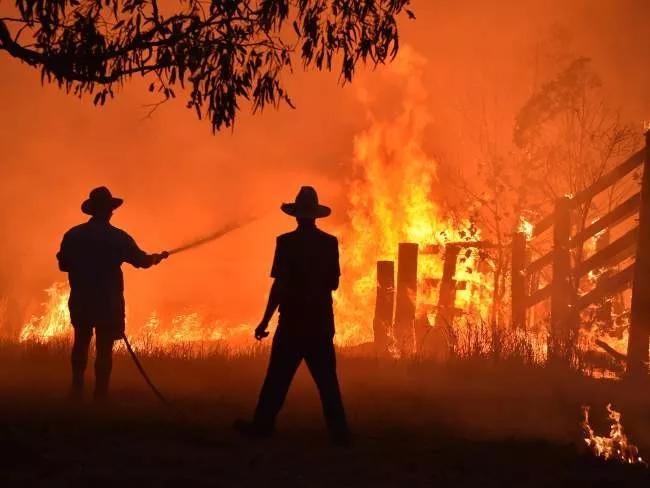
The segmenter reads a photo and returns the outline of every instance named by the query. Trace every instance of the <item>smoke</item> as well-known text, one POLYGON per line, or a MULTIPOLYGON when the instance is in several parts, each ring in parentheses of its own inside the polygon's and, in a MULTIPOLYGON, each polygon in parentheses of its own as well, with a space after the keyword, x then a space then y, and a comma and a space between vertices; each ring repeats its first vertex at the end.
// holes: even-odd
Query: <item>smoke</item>
MULTIPOLYGON (((106 185, 127 203, 115 213, 114 224, 130 232, 144 249, 154 253, 249 215, 264 215, 258 221, 213 243, 148 271, 126 270, 129 323, 139 323, 154 310, 161 314, 200 308, 215 317, 237 323, 255 321, 262 312, 276 234, 292 229, 293 223, 278 210, 281 203, 292 199, 301 184, 315 185, 322 200, 335 209, 332 218, 323 220, 324 228, 335 231, 346 225, 349 200, 347 182, 352 174, 355 136, 367 128, 367 106, 379 120, 394 115, 403 87, 380 74, 390 67, 364 71, 353 84, 342 88, 334 75, 296 72, 288 82, 297 110, 286 108, 254 116, 243 112, 234 131, 212 136, 208 124, 199 121, 178 102, 165 103, 150 115, 150 104, 156 101, 138 79, 124 87, 117 99, 100 109, 60 92, 56 87, 40 85, 38 73, 0 53, 0 226, 0 295, 8 324, 24 322, 44 298, 42 290, 65 278, 57 271, 54 257, 63 232, 83 219, 78 206, 93 186, 106 185)), ((582 56, 591 58, 612 106, 619 107, 626 121, 650 120, 650 65, 645 61, 650 4, 643 0, 611 2, 534 0, 499 2, 484 1, 466 2, 416 0, 417 22, 404 22, 401 41, 421 58, 421 87, 427 94, 419 99, 429 117, 423 130, 423 151, 441 164, 435 193, 441 206, 453 196, 445 184, 445 168, 461 168, 471 178, 485 146, 504 147, 511 141, 514 116, 537 86, 557 73, 567 62, 582 56)))

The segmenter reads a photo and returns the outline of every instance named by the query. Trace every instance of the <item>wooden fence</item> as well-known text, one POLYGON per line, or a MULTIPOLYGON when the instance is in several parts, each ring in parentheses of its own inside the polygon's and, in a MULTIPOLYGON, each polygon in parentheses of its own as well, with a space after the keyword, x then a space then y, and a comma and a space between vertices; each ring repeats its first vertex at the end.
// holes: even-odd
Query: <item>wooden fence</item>
MULTIPOLYGON (((647 167, 650 160, 650 130, 646 135, 646 147, 600 178, 595 184, 573 196, 558 199, 553 212, 534 225, 532 241, 547 231, 552 232, 552 250, 529 263, 527 258, 531 244, 523 233, 514 234, 512 241, 511 277, 512 326, 525 328, 528 309, 541 302, 550 299, 550 319, 552 336, 557 344, 567 343, 575 330, 580 311, 602 299, 632 287, 632 300, 628 350, 628 375, 647 374, 650 333, 650 171, 647 167), (576 233, 572 232, 572 214, 579 208, 641 166, 643 173, 640 192, 621 203, 608 213, 576 233), (616 240, 600 248, 591 256, 572 264, 572 252, 581 251, 586 240, 638 214, 638 224, 616 240), (591 291, 581 296, 576 293, 580 279, 593 270, 617 264, 630 257, 635 257, 635 262, 613 275, 602 277, 591 291), (545 287, 529 291, 531 278, 548 267, 552 269, 552 279, 545 287)), ((382 349, 387 347, 390 330, 400 349, 407 352, 415 349, 415 307, 417 288, 417 254, 430 252, 430 245, 418 250, 418 244, 404 243, 399 246, 396 286, 393 293, 394 265, 392 261, 378 262, 378 282, 375 321, 375 341, 382 349), (395 298, 395 307, 393 311, 393 294, 395 298)), ((434 280, 439 287, 439 299, 436 309, 436 326, 452 322, 457 311, 454 306, 456 291, 462 284, 455 281, 456 267, 459 254, 463 248, 492 246, 485 242, 456 242, 446 244, 442 278, 434 280)))
POLYGON ((438 286, 438 303, 432 306, 428 304, 420 307, 420 316, 426 316, 432 307, 435 311, 435 326, 444 326, 452 323, 456 315, 463 312, 455 307, 457 290, 465 289, 467 283, 455 279, 459 254, 466 249, 480 249, 494 247, 492 243, 481 241, 460 241, 446 243, 444 247, 436 245, 419 246, 415 243, 400 243, 398 247, 397 280, 394 290, 394 261, 377 261, 377 294, 373 327, 375 344, 379 352, 386 351, 392 339, 395 349, 401 353, 411 353, 417 349, 418 332, 416 327, 417 275, 418 259, 419 255, 437 254, 444 248, 443 263, 443 270, 441 278, 424 278, 430 286, 438 286))

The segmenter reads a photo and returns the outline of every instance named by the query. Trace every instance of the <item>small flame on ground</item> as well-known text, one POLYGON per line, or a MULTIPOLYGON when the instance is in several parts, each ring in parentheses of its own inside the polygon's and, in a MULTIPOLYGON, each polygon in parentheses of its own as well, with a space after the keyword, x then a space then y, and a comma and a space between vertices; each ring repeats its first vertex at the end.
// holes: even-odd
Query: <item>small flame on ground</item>
POLYGON ((629 464, 642 464, 648 466, 639 454, 639 450, 634 444, 630 443, 628 438, 624 431, 621 421, 621 413, 613 409, 610 403, 606 407, 611 424, 610 431, 608 436, 599 436, 594 433, 589 421, 589 415, 590 407, 586 406, 582 407, 584 416, 582 424, 585 436, 585 442, 595 456, 608 460, 614 460, 629 464))

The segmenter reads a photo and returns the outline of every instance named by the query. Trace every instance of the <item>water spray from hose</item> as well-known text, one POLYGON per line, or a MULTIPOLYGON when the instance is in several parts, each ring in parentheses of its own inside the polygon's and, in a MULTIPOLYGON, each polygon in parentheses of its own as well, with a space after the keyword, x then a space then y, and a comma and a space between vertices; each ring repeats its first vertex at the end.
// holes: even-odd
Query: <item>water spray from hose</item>
POLYGON ((218 239, 233 231, 234 231, 246 226, 258 218, 247 218, 242 221, 229 223, 210 234, 201 238, 182 245, 168 251, 169 256, 175 254, 195 248, 218 239))

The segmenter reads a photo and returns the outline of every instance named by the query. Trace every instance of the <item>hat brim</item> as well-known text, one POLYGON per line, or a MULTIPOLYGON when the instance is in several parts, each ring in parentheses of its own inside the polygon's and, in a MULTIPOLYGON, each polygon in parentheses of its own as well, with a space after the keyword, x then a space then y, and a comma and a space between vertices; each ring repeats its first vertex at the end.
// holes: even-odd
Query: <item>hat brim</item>
POLYGON ((117 198, 110 198, 112 199, 102 202, 94 200, 88 199, 83 202, 81 206, 82 212, 89 215, 93 215, 101 211, 114 210, 119 207, 123 204, 123 199, 117 198))
POLYGON ((316 207, 308 208, 300 207, 293 203, 283 203, 281 206, 281 210, 285 213, 291 216, 299 218, 323 218, 328 216, 331 214, 331 210, 329 207, 322 205, 317 205, 316 207))

